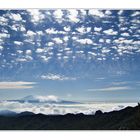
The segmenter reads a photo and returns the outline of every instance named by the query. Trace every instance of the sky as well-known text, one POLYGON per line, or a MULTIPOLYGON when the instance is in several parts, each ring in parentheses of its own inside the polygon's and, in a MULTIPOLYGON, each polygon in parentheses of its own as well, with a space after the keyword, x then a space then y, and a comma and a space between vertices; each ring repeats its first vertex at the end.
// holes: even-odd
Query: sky
POLYGON ((57 9, 47 10, 29 9, 27 10, 0 10, 0 99, 3 100, 19 99, 29 95, 39 96, 47 96, 52 95, 62 99, 74 101, 109 101, 111 102, 116 101, 131 102, 140 100, 140 25, 140 10, 103 10, 91 9, 87 10, 81 9, 71 9, 67 10, 57 9))

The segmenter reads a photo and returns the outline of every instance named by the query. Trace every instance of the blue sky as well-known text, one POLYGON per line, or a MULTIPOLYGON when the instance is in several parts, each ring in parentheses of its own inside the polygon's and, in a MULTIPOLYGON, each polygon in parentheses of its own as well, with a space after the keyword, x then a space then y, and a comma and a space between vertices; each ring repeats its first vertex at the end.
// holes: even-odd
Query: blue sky
POLYGON ((140 91, 140 34, 140 11, 136 10, 98 10, 94 9, 84 10, 75 10, 77 9, 65 10, 58 9, 52 10, 45 10, 29 9, 27 10, 0 10, 0 99, 17 99, 29 95, 44 95, 42 96, 54 95, 60 98, 72 100, 101 101, 139 101, 140 97, 139 89, 140 91))

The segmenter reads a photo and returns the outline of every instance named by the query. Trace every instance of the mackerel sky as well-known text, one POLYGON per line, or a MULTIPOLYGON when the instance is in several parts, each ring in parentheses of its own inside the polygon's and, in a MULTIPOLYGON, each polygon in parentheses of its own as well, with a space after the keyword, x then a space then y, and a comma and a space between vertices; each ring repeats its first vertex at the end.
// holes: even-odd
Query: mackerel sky
POLYGON ((81 9, 78 10, 74 9, 65 10, 59 9, 49 10, 29 9, 27 10, 0 10, 0 99, 17 99, 29 95, 44 95, 42 96, 53 95, 58 96, 59 98, 72 100, 99 101, 140 101, 140 10, 101 10, 91 9, 87 10, 81 9))

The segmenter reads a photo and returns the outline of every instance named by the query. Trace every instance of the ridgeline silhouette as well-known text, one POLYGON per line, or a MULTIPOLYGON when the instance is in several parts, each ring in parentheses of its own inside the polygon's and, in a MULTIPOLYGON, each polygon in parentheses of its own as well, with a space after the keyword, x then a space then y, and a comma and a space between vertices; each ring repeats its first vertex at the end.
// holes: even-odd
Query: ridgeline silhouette
POLYGON ((140 103, 135 107, 126 107, 126 108, 119 111, 114 111, 106 113, 104 113, 100 110, 96 111, 95 115, 85 115, 81 113, 76 115, 72 114, 60 115, 48 115, 38 114, 34 114, 30 112, 24 112, 10 116, 0 116, 0 129, 3 130, 140 130, 140 103))

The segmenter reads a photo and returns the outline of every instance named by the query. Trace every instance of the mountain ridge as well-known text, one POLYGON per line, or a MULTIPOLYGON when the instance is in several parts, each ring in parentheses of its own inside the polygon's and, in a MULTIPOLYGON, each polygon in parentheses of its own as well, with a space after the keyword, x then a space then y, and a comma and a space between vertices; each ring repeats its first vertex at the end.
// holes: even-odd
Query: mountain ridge
POLYGON ((100 111, 98 111, 93 115, 85 115, 81 113, 79 114, 71 114, 69 113, 65 115, 51 115, 37 114, 33 114, 29 112, 22 113, 24 114, 22 115, 18 115, 6 117, 4 116, 0 116, 0 130, 140 130, 140 105, 139 105, 135 107, 127 107, 124 109, 117 111, 106 112, 104 113, 100 111))

